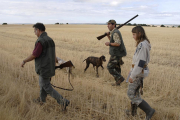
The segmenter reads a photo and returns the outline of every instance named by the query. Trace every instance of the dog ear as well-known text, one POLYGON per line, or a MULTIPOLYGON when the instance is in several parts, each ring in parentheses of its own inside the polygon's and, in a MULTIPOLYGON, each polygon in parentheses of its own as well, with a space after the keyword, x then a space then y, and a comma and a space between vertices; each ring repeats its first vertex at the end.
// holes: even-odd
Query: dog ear
POLYGON ((100 58, 101 62, 103 58, 102 59, 102 55, 100 58))
POLYGON ((103 55, 100 57, 105 58, 105 56, 103 55))

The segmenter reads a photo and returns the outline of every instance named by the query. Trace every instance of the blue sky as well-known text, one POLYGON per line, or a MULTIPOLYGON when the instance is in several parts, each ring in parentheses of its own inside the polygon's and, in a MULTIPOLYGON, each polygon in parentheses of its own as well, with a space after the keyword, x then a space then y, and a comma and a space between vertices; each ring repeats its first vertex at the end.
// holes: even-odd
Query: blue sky
POLYGON ((0 0, 0 23, 32 23, 41 22, 45 24, 53 24, 57 22, 62 23, 106 23, 110 19, 115 19, 119 23, 123 23, 125 22, 134 16, 138 14, 139 16, 130 23, 147 24, 180 24, 180 0, 0 0))

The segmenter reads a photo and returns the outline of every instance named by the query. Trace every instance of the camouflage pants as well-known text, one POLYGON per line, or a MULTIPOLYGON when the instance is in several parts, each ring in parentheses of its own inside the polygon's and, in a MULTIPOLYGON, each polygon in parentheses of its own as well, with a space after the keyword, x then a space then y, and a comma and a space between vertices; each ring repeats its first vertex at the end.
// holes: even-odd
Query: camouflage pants
POLYGON ((111 56, 109 61, 107 65, 107 68, 110 74, 114 77, 115 81, 117 81, 122 77, 121 73, 121 69, 120 65, 122 65, 123 64, 122 57, 115 56, 111 56))
POLYGON ((140 95, 139 88, 139 87, 141 84, 141 80, 143 80, 143 78, 142 77, 138 77, 132 82, 134 83, 129 83, 127 94, 133 105, 134 104, 139 105, 142 101, 142 99, 140 95))

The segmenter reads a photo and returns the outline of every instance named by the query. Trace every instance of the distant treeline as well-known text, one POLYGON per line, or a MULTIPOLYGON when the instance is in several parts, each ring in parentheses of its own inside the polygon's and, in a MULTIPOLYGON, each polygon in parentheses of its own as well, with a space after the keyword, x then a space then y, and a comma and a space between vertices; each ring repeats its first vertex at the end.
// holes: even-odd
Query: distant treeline
MULTIPOLYGON (((128 23, 127 26, 143 26, 154 27, 158 27, 158 26, 152 25, 143 24, 139 24, 133 23, 135 24, 128 23)), ((162 24, 162 25, 159 26, 160 27, 170 27, 175 28, 175 26, 166 26, 162 24)), ((60 25, 58 24, 62 25, 65 23, 57 23, 59 22, 55 23, 55 25, 60 25)), ((3 23, 2 25, 9 25, 7 23, 3 23)), ((179 26, 176 27, 180 28, 180 24, 179 26)), ((118 24, 116 25, 120 25, 122 24, 118 24)), ((69 24, 67 23, 66 23, 67 25, 69 24)), ((23 25, 24 25, 24 24, 23 23, 23 25)))
MULTIPOLYGON (((57 23, 59 22, 55 23, 56 25, 61 24, 59 25, 63 25, 63 23, 57 23)), ((67 22, 66 24, 68 24, 67 22)))
MULTIPOLYGON (((142 26, 155 27, 159 27, 154 25, 141 24, 138 24, 134 23, 134 24, 129 23, 125 25, 128 26, 142 26)), ((160 27, 173 27, 174 28, 176 26, 166 26, 162 24, 162 25, 159 26, 160 27)), ((179 26, 176 27, 180 28, 180 24, 179 26)), ((122 24, 118 24, 116 25, 120 25, 122 24)))
POLYGON ((143 24, 139 24, 133 23, 135 24, 128 23, 127 26, 149 26, 151 25, 143 24))
POLYGON ((3 23, 2 25, 7 25, 7 23, 3 23))
MULTIPOLYGON (((152 25, 142 24, 138 24, 134 23, 134 24, 129 23, 125 25, 130 26, 150 26, 152 25)), ((120 25, 122 24, 118 24, 116 25, 120 25)), ((152 27, 157 27, 155 26, 154 26, 152 27)))

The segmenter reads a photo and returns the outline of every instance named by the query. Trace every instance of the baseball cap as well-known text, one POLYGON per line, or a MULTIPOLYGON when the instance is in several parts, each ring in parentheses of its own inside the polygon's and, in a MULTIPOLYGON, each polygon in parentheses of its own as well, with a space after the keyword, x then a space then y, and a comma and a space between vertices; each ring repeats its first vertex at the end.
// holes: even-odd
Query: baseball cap
POLYGON ((116 21, 112 19, 108 21, 107 24, 109 23, 114 24, 116 24, 116 21))

